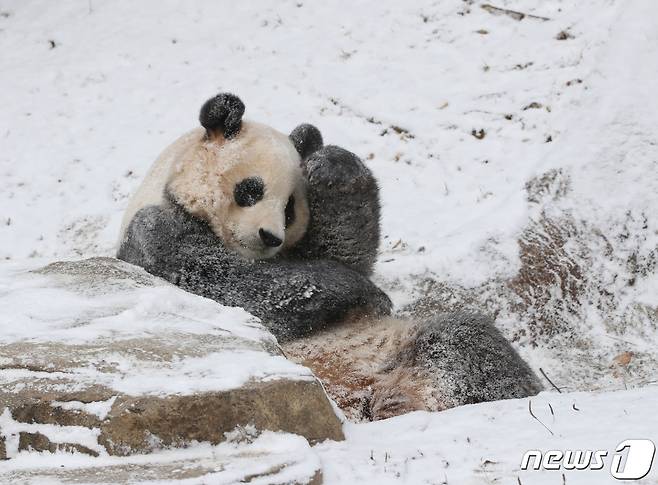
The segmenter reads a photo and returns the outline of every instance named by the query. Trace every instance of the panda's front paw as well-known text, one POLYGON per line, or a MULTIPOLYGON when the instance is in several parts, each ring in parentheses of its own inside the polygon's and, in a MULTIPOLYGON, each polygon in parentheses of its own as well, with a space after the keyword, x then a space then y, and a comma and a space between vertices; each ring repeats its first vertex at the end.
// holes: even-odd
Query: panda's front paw
POLYGON ((367 292, 366 303, 366 309, 368 314, 375 317, 387 316, 391 314, 393 306, 392 302, 386 293, 385 293, 375 285, 371 283, 371 285, 367 292))
POLYGON ((316 281, 317 285, 326 296, 325 305, 335 304, 343 309, 345 314, 350 313, 360 313, 375 316, 390 315, 392 308, 392 302, 388 296, 365 276, 342 265, 331 261, 321 262, 317 269, 322 268, 321 272, 317 273, 318 277, 316 281))
POLYGON ((376 185, 373 175, 361 160, 354 154, 342 148, 330 145, 322 148, 311 155, 305 162, 305 168, 309 183, 313 187, 320 190, 328 190, 340 193, 353 193, 370 189, 376 185))

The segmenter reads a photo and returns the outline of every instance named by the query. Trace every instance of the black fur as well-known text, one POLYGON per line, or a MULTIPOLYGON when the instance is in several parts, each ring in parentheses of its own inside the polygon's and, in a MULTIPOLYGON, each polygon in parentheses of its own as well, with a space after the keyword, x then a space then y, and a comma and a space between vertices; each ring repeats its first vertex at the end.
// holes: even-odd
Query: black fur
POLYGON ((206 130, 209 135, 219 132, 227 139, 232 138, 238 134, 241 128, 242 118, 245 110, 245 106, 241 100, 235 95, 228 93, 221 93, 216 96, 206 101, 200 110, 199 119, 200 123, 206 130))
POLYGON ((310 124, 301 124, 294 129, 289 136, 293 144, 303 160, 319 149, 323 147, 323 139, 319 130, 314 126, 310 124))
POLYGON ((293 194, 289 198, 284 211, 285 219, 285 227, 286 229, 294 223, 296 219, 295 199, 293 194))
POLYGON ((370 275, 376 258, 380 237, 380 207, 378 186, 371 172, 355 154, 336 146, 327 146, 315 152, 302 163, 308 179, 308 199, 311 217, 306 235, 292 252, 297 258, 329 258, 340 262, 364 275, 370 275))
POLYGON ((206 223, 194 218, 169 197, 169 202, 162 206, 150 206, 140 210, 130 224, 118 255, 120 259, 144 267, 148 272, 164 278, 184 289, 230 306, 240 306, 260 318, 272 333, 282 341, 305 335, 345 318, 350 312, 357 310, 365 314, 381 315, 390 313, 391 302, 385 294, 365 277, 337 262, 329 260, 299 261, 278 258, 267 260, 247 260, 226 249, 206 223))
POLYGON ((416 327, 410 342, 392 361, 391 368, 402 367, 419 367, 426 370, 434 382, 434 388, 438 389, 443 403, 449 407, 466 404, 504 399, 519 398, 537 394, 543 389, 536 376, 495 326, 491 318, 480 314, 457 312, 440 314, 419 323, 416 327))
POLYGON ((253 206, 263 198, 265 189, 263 180, 259 177, 248 177, 235 185, 234 190, 234 200, 238 206, 243 207, 253 206))

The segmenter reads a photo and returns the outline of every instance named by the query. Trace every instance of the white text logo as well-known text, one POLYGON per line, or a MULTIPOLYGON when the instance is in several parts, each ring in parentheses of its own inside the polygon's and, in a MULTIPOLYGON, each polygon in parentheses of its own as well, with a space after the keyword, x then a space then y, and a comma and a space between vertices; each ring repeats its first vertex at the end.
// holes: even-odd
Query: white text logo
MULTIPOLYGON (((601 470, 606 464, 606 459, 609 455, 608 450, 551 450, 544 452, 537 450, 530 450, 524 454, 521 463, 521 470, 531 469, 538 470, 542 468, 546 470, 601 470)), ((655 453, 655 444, 649 439, 628 439, 618 444, 612 457, 610 468, 610 472, 613 477, 620 480, 636 480, 645 477, 651 469, 655 453)))

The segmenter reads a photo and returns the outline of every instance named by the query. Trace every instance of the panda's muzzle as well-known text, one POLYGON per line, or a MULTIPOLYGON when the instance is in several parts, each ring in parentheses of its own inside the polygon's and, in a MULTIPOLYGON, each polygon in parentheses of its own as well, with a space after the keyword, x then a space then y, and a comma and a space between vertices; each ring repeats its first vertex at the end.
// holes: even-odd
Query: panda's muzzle
POLYGON ((265 246, 271 248, 279 247, 284 241, 270 232, 261 228, 260 228, 258 233, 260 238, 265 246))

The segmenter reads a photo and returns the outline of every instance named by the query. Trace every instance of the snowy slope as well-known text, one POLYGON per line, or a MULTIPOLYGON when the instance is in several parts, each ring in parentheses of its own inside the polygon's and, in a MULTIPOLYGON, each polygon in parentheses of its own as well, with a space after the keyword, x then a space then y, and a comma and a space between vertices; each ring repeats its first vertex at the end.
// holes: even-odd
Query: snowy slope
MULTIPOLYGON (((496 315, 498 324, 536 370, 541 367, 560 387, 568 390, 641 388, 657 380, 658 358, 658 107, 654 89, 658 72, 658 5, 650 0, 498 0, 494 5, 536 15, 519 20, 481 8, 483 1, 403 2, 211 2, 62 0, 58 2, 0 0, 0 90, 4 93, 0 125, 0 258, 15 261, 112 254, 123 208, 150 164, 167 144, 195 124, 197 111, 204 99, 223 89, 233 91, 245 101, 248 116, 287 132, 304 120, 319 126, 327 142, 347 147, 363 157, 381 181, 384 239, 375 278, 393 297, 399 309, 414 316, 456 307, 484 309, 496 315)), ((400 419, 355 427, 347 444, 319 452, 342 462, 331 477, 345 473, 351 447, 366 446, 368 433, 392 434, 408 421, 400 419)), ((503 439, 488 441, 507 483, 517 456, 506 447, 545 445, 503 439)), ((625 396, 658 397, 652 389, 592 397, 603 412, 613 417, 625 396)), ((450 411, 464 417, 453 426, 481 420, 482 409, 507 409, 503 403, 450 411)), ((603 447, 585 426, 598 423, 593 416, 589 422, 566 421, 564 435, 573 424, 584 442, 603 447)), ((638 419, 657 438, 658 426, 646 407, 638 419)), ((409 430, 410 441, 430 439, 427 430, 409 430)), ((640 432, 642 424, 623 426, 619 436, 640 432)), ((525 483, 561 483, 553 475, 542 481, 532 476, 525 483)), ((491 475, 482 473, 474 483, 493 483, 491 475)), ((453 414, 427 418, 445 424, 453 414)), ((362 476, 383 480, 379 472, 362 476)), ((442 474, 428 482, 441 483, 442 474)))

